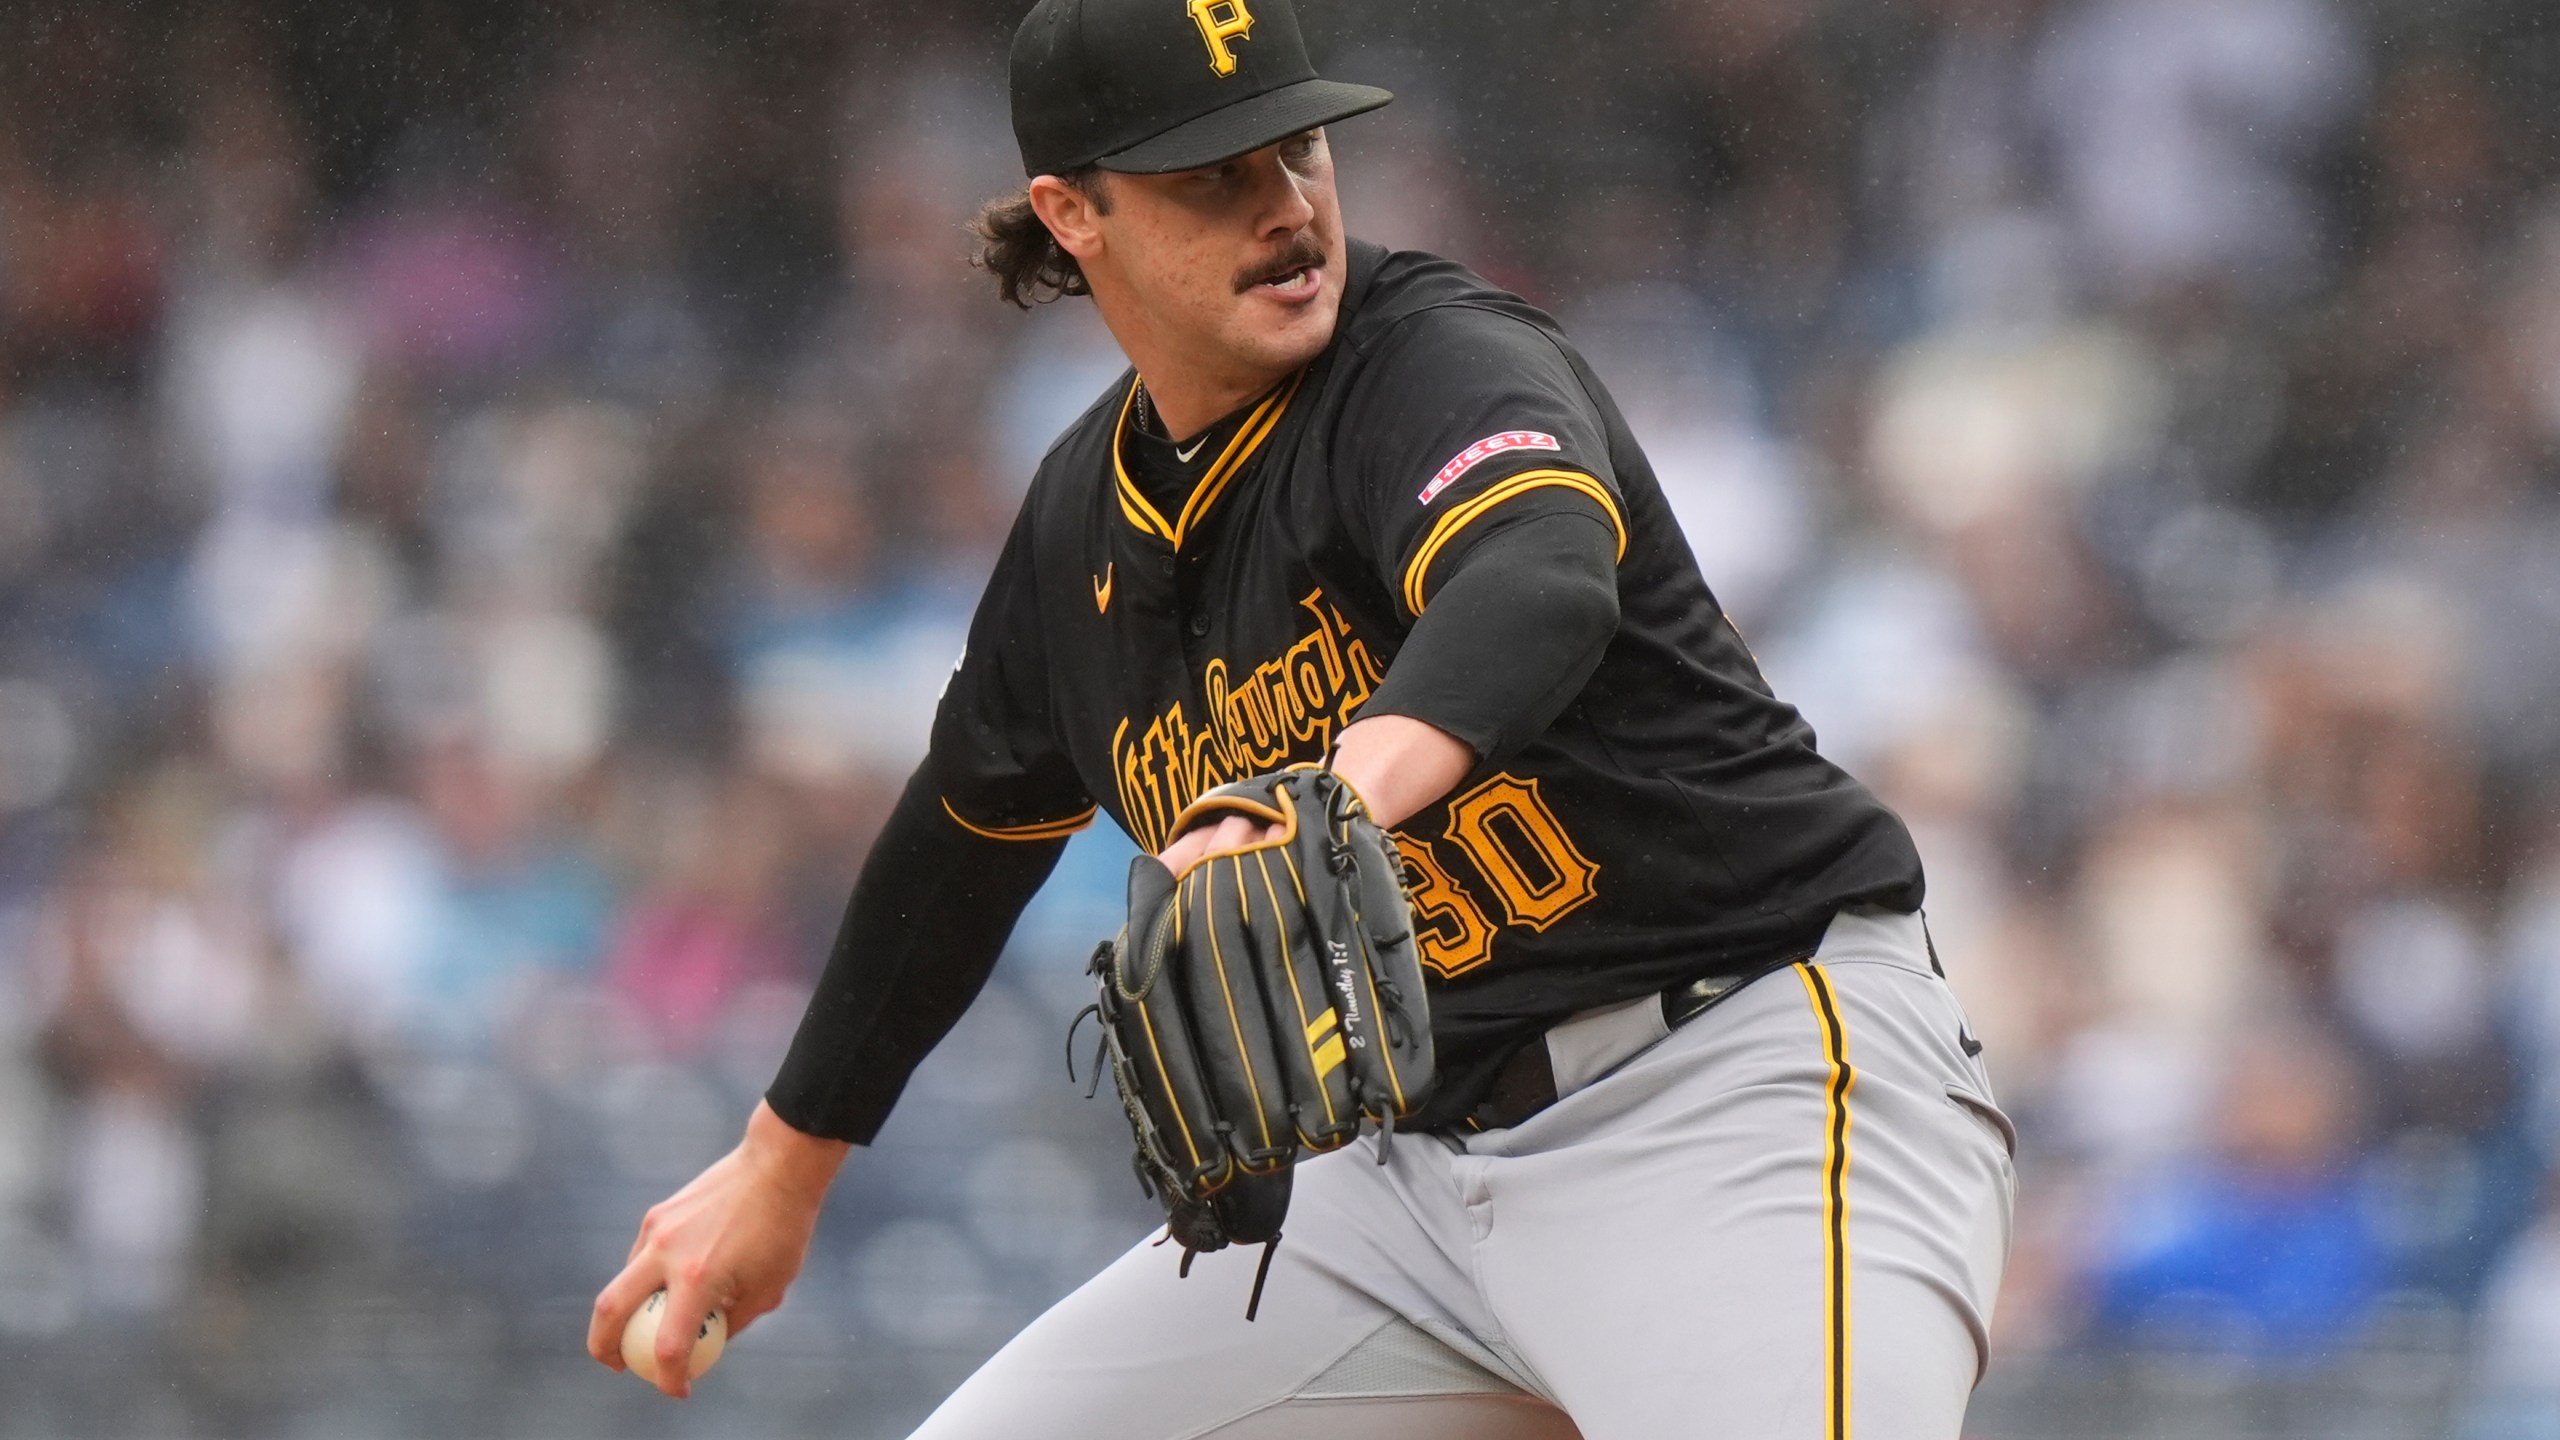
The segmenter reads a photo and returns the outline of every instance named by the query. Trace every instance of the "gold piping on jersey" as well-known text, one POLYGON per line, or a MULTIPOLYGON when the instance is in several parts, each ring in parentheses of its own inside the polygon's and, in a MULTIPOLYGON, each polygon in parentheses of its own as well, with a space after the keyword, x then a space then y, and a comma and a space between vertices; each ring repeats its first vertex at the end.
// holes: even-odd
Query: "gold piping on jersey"
POLYGON ((1426 537, 1406 571, 1403 581, 1403 598, 1410 613, 1418 616, 1424 608, 1424 586, 1431 563, 1439 552, 1462 528, 1504 501, 1531 490, 1555 485, 1579 491, 1599 502, 1617 534, 1617 558, 1623 561, 1628 543, 1627 530, 1616 501, 1596 478, 1579 471, 1545 469, 1528 471, 1502 479, 1441 517, 1426 537))
POLYGON ((1112 450, 1116 497, 1125 516, 1134 527, 1168 541, 1177 551, 1232 477, 1247 464, 1283 418, 1306 375, 1302 370, 1268 395, 1257 405, 1192 491, 1175 522, 1167 523, 1127 472, 1121 457, 1121 448, 1141 381, 1133 379, 1114 430, 1112 450))
POLYGON ((994 827, 980 826, 961 816, 945 796, 940 803, 953 821, 972 833, 987 838, 1006 841, 1036 841, 1063 838, 1089 826, 1095 818, 1097 807, 1088 807, 1085 811, 1063 819, 1016 826, 994 827))
POLYGON ((1847 1058, 1845 1033, 1830 983, 1818 964, 1807 959, 1796 966, 1822 1034, 1828 1068, 1824 1164, 1825 1267, 1827 1440, 1847 1440, 1850 1435, 1850 1270, 1847 1237, 1848 1210, 1845 1181, 1850 1158, 1848 1099, 1857 1077, 1847 1058))

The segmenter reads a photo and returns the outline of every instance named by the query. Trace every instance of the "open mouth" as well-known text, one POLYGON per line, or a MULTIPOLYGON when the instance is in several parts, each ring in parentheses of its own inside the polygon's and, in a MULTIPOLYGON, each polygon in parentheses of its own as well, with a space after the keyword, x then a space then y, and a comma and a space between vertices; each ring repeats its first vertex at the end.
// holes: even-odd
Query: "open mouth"
POLYGON ((1304 298, 1320 286, 1325 257, 1322 247, 1302 240, 1269 262, 1269 267, 1257 273, 1249 272, 1239 276, 1235 286, 1239 294, 1257 290, 1269 292, 1276 298, 1304 298))

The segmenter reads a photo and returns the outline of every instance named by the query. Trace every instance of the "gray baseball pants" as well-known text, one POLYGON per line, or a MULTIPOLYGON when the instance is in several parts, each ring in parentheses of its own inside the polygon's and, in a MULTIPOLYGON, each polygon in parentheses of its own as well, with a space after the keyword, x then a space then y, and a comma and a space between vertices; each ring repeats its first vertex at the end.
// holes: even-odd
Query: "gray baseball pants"
POLYGON ((1178 1251, 1140 1244, 1024 1330, 927 1419, 916 1440, 1391 1440, 1652 1440, 1727 1436, 1742 1440, 1954 1440, 1987 1355, 1986 1330, 2009 1243, 2013 1140, 1915 916, 1853 909, 1834 920, 1812 960, 1762 977, 1668 1035, 1653 1000, 1581 1014, 1548 1034, 1560 1100, 1517 1126, 1456 1138, 1398 1136, 1381 1167, 1373 1138, 1304 1163, 1255 1323, 1243 1318, 1259 1247, 1203 1255, 1177 1279, 1178 1251))

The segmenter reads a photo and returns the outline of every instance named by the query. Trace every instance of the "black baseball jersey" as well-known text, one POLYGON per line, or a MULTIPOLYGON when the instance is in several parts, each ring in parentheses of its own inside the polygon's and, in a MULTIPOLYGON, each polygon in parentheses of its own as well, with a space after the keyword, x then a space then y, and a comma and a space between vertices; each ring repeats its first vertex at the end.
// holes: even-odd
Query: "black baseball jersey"
POLYGON ((996 567, 940 705, 927 771, 952 817, 980 835, 1037 841, 1080 829, 1100 807, 1151 852, 1190 799, 1225 781, 1319 758, 1380 684, 1439 582, 1483 533, 1562 503, 1604 510, 1617 533, 1620 624, 1587 684, 1546 732, 1400 826, 1444 1074, 1461 1089, 1563 1015, 1715 973, 1737 973, 1810 949, 1837 908, 1861 902, 1914 911, 1922 898, 1921 866, 1905 827, 1861 785, 1817 754, 1810 727, 1772 692, 1704 581, 1640 449, 1597 379, 1547 316, 1446 260, 1353 243, 1336 338, 1314 363, 1253 405, 1179 507, 1152 500, 1125 463, 1137 377, 1125 374, 1047 453, 996 567))

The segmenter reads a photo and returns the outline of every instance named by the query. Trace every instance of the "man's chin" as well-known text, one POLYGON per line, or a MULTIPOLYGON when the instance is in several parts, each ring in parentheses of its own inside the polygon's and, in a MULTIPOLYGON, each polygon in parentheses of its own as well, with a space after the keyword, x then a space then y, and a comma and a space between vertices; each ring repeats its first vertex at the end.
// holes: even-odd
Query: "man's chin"
POLYGON ((1249 295, 1240 340, 1261 364, 1276 369, 1295 369, 1314 359, 1331 341, 1339 314, 1338 296, 1328 292, 1309 305, 1289 307, 1275 315, 1269 302, 1256 303, 1249 295))

